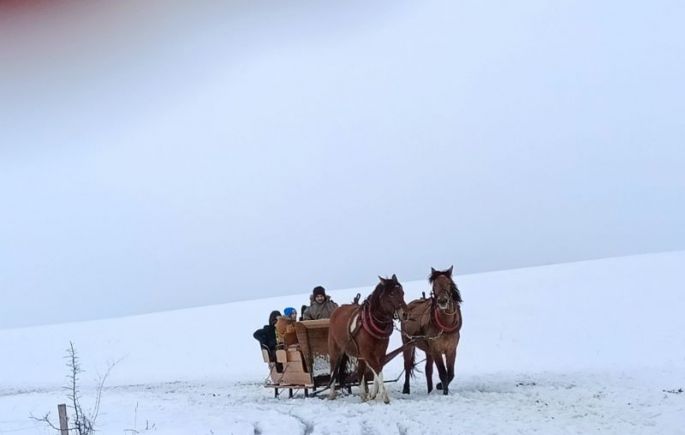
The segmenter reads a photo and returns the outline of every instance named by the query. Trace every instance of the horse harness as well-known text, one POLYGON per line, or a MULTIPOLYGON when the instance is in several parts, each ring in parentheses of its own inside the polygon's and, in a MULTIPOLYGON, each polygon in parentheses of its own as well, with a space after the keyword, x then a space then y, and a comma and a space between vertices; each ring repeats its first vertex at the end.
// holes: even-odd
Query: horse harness
MULTIPOLYGON (((349 334, 349 342, 353 342, 357 351, 356 353, 359 354, 359 347, 356 341, 356 336, 362 328, 372 337, 379 340, 385 339, 389 339, 394 329, 394 324, 392 320, 388 322, 383 322, 377 319, 372 313, 370 300, 366 299, 358 306, 348 322, 347 330, 349 334)), ((358 298, 355 298, 355 304, 358 304, 358 298)))
MULTIPOLYGON (((454 323, 453 325, 444 325, 440 320, 440 315, 439 317, 440 310, 434 298, 432 298, 432 303, 433 319, 441 334, 444 333, 451 333, 457 330, 460 325, 459 318, 455 316, 454 323)), ((452 316, 458 313, 454 311, 451 313, 447 313, 448 316, 452 316)))
MULTIPOLYGON (((422 335, 412 336, 403 331, 400 330, 401 334, 413 341, 428 340, 435 340, 442 336, 445 333, 449 334, 457 330, 460 326, 459 318, 455 317, 453 325, 445 325, 440 319, 440 309, 437 304, 436 299, 431 290, 431 295, 430 299, 431 303, 431 317, 430 321, 437 327, 438 333, 432 336, 422 335)), ((445 313, 449 316, 457 315, 457 311, 445 313)), ((425 300, 425 292, 424 295, 425 300)))

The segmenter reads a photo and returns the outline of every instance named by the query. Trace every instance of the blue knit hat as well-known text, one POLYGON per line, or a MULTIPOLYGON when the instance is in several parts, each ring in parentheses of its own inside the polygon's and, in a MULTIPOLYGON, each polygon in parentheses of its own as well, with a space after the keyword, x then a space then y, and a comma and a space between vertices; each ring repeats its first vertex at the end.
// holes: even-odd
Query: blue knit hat
POLYGON ((296 312, 295 308, 291 307, 286 307, 283 312, 284 314, 284 316, 289 317, 296 312))

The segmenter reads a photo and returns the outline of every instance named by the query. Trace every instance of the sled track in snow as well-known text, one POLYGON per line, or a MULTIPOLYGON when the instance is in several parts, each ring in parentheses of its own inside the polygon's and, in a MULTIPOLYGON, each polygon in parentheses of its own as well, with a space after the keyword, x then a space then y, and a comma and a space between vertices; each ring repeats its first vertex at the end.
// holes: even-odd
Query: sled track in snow
MULTIPOLYGON (((639 372, 632 375, 604 373, 494 375, 462 376, 456 380, 449 396, 445 397, 437 392, 427 395, 423 378, 419 377, 412 382, 412 396, 401 395, 401 384, 391 384, 391 405, 384 405, 380 400, 362 404, 356 394, 339 396, 335 401, 298 396, 275 399, 257 383, 198 383, 180 382, 109 387, 104 391, 99 433, 120 435, 124 429, 135 429, 144 434, 143 428, 153 426, 156 433, 167 434, 187 433, 202 434, 264 434, 299 433, 305 435, 331 433, 367 435, 381 434, 476 433, 516 433, 538 431, 545 433, 583 433, 600 431, 604 433, 685 433, 680 423, 685 412, 685 394, 667 393, 683 387, 674 382, 685 378, 683 370, 674 372, 639 372)), ((61 390, 24 389, 12 395, 8 389, 0 399, 0 433, 24 434, 43 433, 28 418, 29 414, 42 415, 64 398, 61 390)), ((89 405, 91 390, 84 388, 84 405, 89 405)))

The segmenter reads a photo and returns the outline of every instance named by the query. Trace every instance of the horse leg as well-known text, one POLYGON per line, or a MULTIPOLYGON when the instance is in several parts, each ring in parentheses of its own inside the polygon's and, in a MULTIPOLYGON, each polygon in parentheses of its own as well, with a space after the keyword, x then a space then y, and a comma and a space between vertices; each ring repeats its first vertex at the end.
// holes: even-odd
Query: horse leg
POLYGON ((432 378, 433 370, 433 359, 431 354, 427 350, 426 354, 425 373, 427 384, 427 391, 429 395, 433 389, 433 382, 432 378))
POLYGON ((389 398, 387 390, 385 386, 382 372, 382 368, 381 364, 376 361, 375 364, 369 362, 369 366, 371 369, 374 376, 374 384, 372 396, 370 398, 374 400, 378 393, 380 393, 384 403, 389 404, 389 398))
POLYGON ((447 363, 448 385, 448 387, 450 382, 454 379, 455 373, 456 350, 456 348, 453 350, 448 352, 446 357, 447 363))
POLYGON ((439 354, 435 360, 441 382, 438 386, 438 389, 442 389, 444 395, 448 395, 448 387, 447 372, 443 358, 442 354, 439 354))
POLYGON ((405 376, 405 380, 402 393, 405 394, 410 394, 410 378, 412 374, 414 366, 415 358, 415 346, 407 346, 403 351, 404 362, 405 376))
MULTIPOLYGON (((447 380, 447 386, 454 378, 454 370, 456 358, 456 347, 454 350, 450 351, 446 354, 446 358, 447 380)), ((437 389, 440 390, 442 389, 442 383, 437 384, 437 389)))
POLYGON ((382 371, 383 367, 382 363, 383 357, 382 355, 379 360, 376 361, 377 373, 376 377, 378 382, 379 390, 384 403, 388 405, 390 401, 388 391, 384 382, 384 379, 382 371))
POLYGON ((385 404, 389 404, 390 402, 388 391, 384 381, 382 370, 378 372, 379 385, 382 392, 381 395, 385 404))
POLYGON ((366 376, 365 378, 366 370, 366 363, 362 360, 358 359, 357 377, 359 381, 360 393, 361 398, 362 402, 366 402, 368 399, 368 389, 366 383, 366 376))
POLYGON ((373 384, 370 391, 369 396, 368 395, 369 400, 374 400, 379 392, 378 377, 377 371, 375 370, 371 364, 368 364, 369 369, 372 371, 373 377, 373 384))
POLYGON ((337 394, 335 386, 336 379, 338 376, 338 372, 340 369, 340 364, 343 356, 339 354, 339 351, 336 346, 330 346, 329 345, 330 371, 329 393, 328 398, 329 400, 333 400, 336 398, 337 394))

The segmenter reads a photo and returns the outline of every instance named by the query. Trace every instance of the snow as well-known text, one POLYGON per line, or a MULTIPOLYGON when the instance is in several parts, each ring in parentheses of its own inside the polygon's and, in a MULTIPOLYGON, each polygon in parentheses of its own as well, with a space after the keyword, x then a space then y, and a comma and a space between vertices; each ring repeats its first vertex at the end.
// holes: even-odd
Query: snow
MULTIPOLYGON (((103 434, 144 433, 183 434, 322 433, 590 433, 685 433, 685 394, 677 391, 685 386, 685 307, 681 294, 685 252, 671 252, 459 276, 455 277, 464 297, 464 321, 455 377, 447 398, 436 392, 427 396, 422 372, 412 382, 412 395, 401 395, 401 382, 390 384, 391 405, 380 402, 361 403, 356 393, 331 401, 315 398, 273 399, 272 391, 260 387, 267 371, 251 333, 265 323, 270 311, 307 302, 307 294, 241 302, 132 317, 0 331, 0 348, 6 351, 0 363, 0 434, 53 433, 27 417, 47 413, 64 400, 64 348, 73 340, 83 361, 83 405, 90 405, 97 373, 105 370, 109 362, 118 360, 104 392, 99 428, 103 434)), ((404 282, 407 301, 428 289, 427 281, 404 282)), ((357 292, 367 295, 369 288, 329 291, 337 302, 349 302, 357 292)), ((401 374, 401 356, 384 369, 386 381, 401 374)), ((398 344, 399 336, 395 334, 391 348, 398 344)))

